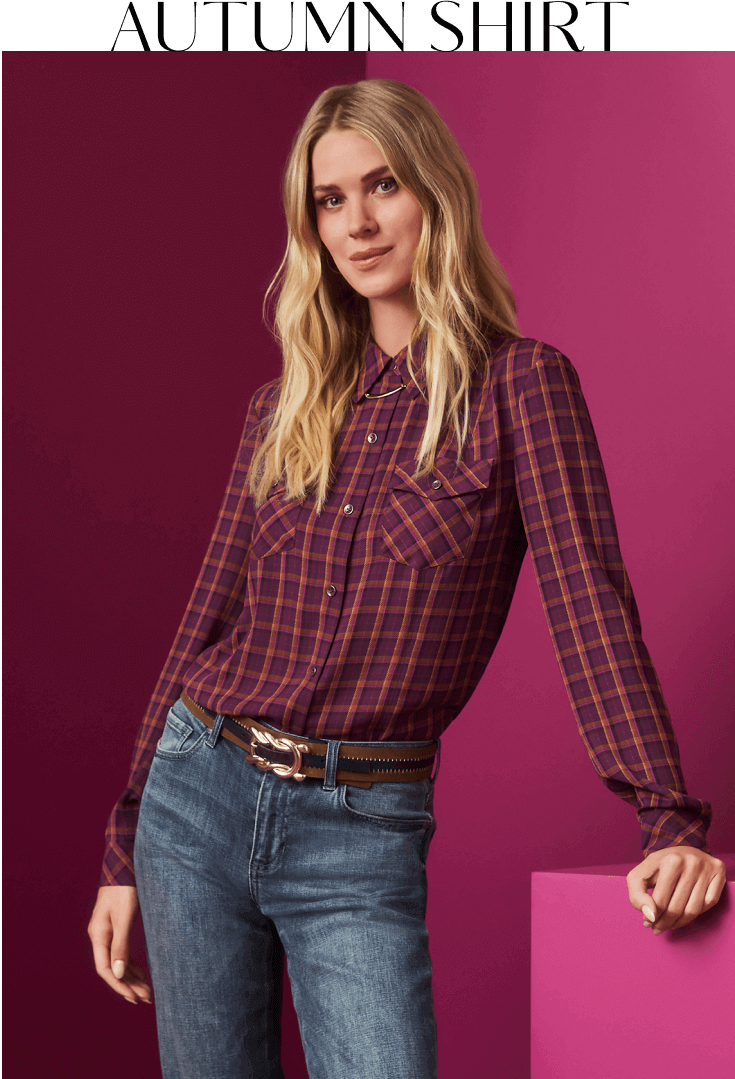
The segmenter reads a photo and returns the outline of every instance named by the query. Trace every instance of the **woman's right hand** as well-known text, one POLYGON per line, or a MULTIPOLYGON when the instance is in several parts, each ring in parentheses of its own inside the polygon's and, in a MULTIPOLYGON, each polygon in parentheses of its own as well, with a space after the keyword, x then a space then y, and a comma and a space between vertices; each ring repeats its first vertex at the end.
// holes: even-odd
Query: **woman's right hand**
POLYGON ((114 991, 132 1003, 144 1002, 152 1003, 152 994, 144 973, 129 957, 129 938, 139 907, 136 887, 120 886, 101 886, 88 928, 88 934, 92 942, 96 971, 114 991))

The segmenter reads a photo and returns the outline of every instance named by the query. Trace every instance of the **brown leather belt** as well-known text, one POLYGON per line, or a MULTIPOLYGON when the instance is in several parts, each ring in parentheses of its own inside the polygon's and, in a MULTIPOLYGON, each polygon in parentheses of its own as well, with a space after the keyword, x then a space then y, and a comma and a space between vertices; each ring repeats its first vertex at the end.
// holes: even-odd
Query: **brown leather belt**
MULTIPOLYGON (((262 770, 272 771, 280 777, 301 780, 305 777, 324 779, 328 742, 320 740, 310 740, 276 731, 249 717, 225 715, 222 719, 221 736, 246 750, 248 760, 262 770)), ((428 778, 432 771, 438 743, 403 748, 372 743, 364 746, 340 742, 336 782, 368 789, 373 782, 406 782, 428 778)), ((209 728, 214 728, 217 718, 216 714, 198 704, 182 691, 182 703, 209 728)))

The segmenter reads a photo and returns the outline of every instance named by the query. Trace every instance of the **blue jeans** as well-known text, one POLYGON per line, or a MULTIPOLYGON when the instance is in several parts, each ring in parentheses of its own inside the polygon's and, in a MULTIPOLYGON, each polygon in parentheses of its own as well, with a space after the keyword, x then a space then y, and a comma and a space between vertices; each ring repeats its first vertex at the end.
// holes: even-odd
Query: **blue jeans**
POLYGON ((432 813, 433 779, 406 783, 374 783, 369 790, 311 778, 299 782, 257 770, 240 747, 218 738, 179 701, 170 710, 144 791, 135 844, 135 869, 156 1002, 159 1041, 164 1079, 280 1079, 280 1006, 282 957, 285 953, 310 1079, 436 1079, 436 1038, 426 924, 426 856, 435 825, 432 813))

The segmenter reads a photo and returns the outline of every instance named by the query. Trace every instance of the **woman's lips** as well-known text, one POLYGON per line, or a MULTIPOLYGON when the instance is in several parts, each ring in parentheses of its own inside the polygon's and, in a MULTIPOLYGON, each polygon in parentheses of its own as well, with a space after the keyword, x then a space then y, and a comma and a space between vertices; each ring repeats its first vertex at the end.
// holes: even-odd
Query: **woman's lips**
POLYGON ((350 260, 357 269, 364 271, 371 269, 379 263, 379 262, 392 248, 388 247, 377 251, 376 253, 366 257, 356 256, 352 256, 350 260))

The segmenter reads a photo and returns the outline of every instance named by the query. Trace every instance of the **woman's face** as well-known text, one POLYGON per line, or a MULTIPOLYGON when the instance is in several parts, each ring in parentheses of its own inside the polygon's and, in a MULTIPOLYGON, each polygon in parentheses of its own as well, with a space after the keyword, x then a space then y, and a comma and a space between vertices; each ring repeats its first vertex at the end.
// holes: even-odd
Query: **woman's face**
POLYGON ((414 257, 421 233, 422 217, 420 206, 412 194, 397 184, 380 149, 369 139, 354 131, 329 131, 316 142, 312 156, 312 184, 319 235, 339 271, 356 292, 370 300, 385 300, 393 298, 405 301, 408 296, 414 257))

